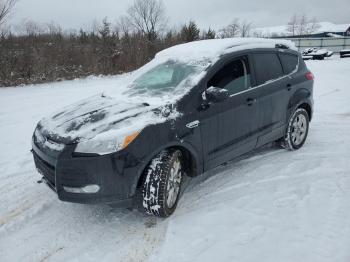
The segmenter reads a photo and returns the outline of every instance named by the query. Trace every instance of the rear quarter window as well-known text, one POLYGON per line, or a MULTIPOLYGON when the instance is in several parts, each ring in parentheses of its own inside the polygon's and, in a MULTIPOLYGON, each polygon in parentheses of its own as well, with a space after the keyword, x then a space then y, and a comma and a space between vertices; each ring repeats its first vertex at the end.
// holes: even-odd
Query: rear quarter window
POLYGON ((284 71, 285 74, 289 74, 293 72, 297 67, 298 65, 299 59, 297 55, 289 54, 285 54, 281 53, 283 54, 279 54, 284 71))
POLYGON ((253 55, 254 59, 254 63, 256 75, 257 84, 260 85, 265 83, 279 78, 284 75, 281 63, 279 58, 277 54, 275 53, 258 53, 253 55))

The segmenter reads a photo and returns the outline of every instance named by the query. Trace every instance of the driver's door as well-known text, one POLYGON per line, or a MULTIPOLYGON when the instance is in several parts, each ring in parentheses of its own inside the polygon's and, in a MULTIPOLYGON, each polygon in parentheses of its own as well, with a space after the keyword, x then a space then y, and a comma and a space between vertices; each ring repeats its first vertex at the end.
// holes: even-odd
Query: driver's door
POLYGON ((204 108, 200 113, 201 130, 204 165, 205 170, 215 167, 255 148, 257 140, 258 126, 258 90, 251 87, 251 71, 248 56, 242 56, 229 61, 219 68, 207 82, 207 88, 213 86, 219 88, 223 88, 229 91, 230 95, 227 99, 221 102, 216 102, 206 101, 209 105, 204 108))

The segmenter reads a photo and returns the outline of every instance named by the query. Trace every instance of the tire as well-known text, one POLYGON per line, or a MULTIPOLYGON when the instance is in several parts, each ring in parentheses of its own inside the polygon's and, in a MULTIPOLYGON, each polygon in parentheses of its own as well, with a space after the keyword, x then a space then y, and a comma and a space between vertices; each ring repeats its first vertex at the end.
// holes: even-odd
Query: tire
POLYGON ((292 115, 289 120, 285 136, 284 137, 281 142, 281 146, 286 149, 292 151, 300 149, 304 144, 306 140, 308 134, 309 128, 309 116, 306 110, 302 108, 298 108, 292 115))
POLYGON ((182 155, 180 150, 171 149, 163 151, 153 159, 145 170, 144 177, 144 181, 142 187, 143 203, 143 207, 146 213, 149 214, 160 217, 169 217, 175 210, 178 202, 181 189, 182 179, 184 173, 183 170, 183 164, 182 155))

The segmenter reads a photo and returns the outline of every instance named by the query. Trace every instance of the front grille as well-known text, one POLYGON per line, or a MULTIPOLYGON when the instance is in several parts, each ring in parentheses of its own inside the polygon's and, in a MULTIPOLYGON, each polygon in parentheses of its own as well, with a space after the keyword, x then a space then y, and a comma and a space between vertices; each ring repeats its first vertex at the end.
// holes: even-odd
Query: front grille
POLYGON ((51 187, 55 188, 55 167, 43 160, 33 151, 33 154, 36 167, 38 169, 39 173, 43 175, 46 179, 48 183, 49 183, 51 187))

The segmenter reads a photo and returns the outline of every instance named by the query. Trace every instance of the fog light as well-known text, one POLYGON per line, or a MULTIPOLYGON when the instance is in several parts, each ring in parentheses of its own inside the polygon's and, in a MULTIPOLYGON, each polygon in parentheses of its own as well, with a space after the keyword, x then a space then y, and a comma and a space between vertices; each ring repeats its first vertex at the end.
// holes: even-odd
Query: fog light
POLYGON ((88 186, 80 187, 71 187, 63 186, 63 187, 66 192, 73 193, 97 193, 100 189, 101 188, 97 185, 86 185, 88 186))

